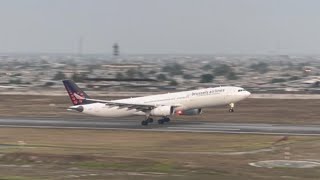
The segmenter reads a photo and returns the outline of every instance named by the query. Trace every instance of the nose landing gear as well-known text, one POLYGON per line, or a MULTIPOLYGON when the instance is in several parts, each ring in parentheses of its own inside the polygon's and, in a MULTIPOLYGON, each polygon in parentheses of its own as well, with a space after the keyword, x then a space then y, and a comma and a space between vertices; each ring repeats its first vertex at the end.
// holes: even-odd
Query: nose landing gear
POLYGON ((162 117, 164 118, 158 120, 158 124, 164 124, 166 122, 170 122, 170 118, 166 117, 162 117))
POLYGON ((234 112, 234 103, 230 103, 229 105, 230 107, 229 112, 234 112))

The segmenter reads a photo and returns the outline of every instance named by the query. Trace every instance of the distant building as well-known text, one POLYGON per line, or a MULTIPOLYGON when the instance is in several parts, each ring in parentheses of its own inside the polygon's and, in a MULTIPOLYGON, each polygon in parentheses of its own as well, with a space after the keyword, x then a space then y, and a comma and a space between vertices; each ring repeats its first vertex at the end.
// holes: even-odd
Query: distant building
POLYGON ((303 69, 305 73, 309 73, 313 70, 309 67, 304 67, 304 69, 303 69))

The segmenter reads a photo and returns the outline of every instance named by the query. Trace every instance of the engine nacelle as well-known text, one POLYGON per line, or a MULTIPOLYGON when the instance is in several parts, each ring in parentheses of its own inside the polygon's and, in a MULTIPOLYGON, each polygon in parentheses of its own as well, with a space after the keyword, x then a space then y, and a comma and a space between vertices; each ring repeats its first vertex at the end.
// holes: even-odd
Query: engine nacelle
POLYGON ((174 114, 177 115, 188 115, 186 116, 194 115, 198 115, 202 113, 202 109, 198 108, 200 109, 196 109, 182 110, 176 110, 174 114))
POLYGON ((168 116, 173 114, 174 108, 170 106, 160 106, 158 107, 157 107, 151 110, 150 115, 155 116, 168 116))

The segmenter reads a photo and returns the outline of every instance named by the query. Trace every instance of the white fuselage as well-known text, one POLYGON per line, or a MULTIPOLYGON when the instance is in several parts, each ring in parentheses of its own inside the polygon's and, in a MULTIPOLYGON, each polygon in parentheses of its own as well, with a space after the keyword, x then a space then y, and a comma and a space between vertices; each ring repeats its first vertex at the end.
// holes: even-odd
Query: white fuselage
MULTIPOLYGON (((177 107, 174 110, 186 110, 200 108, 204 108, 216 106, 227 105, 231 103, 235 103, 242 100, 247 98, 251 94, 242 88, 238 87, 230 87, 220 87, 180 92, 163 94, 132 98, 123 99, 111 101, 111 102, 126 103, 135 104, 133 103, 160 106, 164 106, 164 105, 177 107)), ((97 116, 110 117, 122 117, 140 115, 146 116, 145 112, 134 109, 122 108, 115 106, 109 106, 103 103, 93 103, 91 104, 81 105, 83 108, 83 113, 97 116)))

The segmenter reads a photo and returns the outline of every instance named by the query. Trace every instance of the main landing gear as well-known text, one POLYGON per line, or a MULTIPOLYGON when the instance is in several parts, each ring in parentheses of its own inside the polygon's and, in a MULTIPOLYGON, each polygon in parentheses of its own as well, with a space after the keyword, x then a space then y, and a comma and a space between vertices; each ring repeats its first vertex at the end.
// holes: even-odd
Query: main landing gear
POLYGON ((229 105, 230 107, 229 112, 234 112, 234 103, 230 103, 229 105))
MULTIPOLYGON (((150 123, 154 122, 152 121, 154 120, 150 117, 148 117, 140 123, 142 124, 140 125, 146 126, 150 123)), ((158 120, 158 124, 164 124, 166 122, 170 122, 170 118, 166 117, 164 117, 158 120)))
POLYGON ((147 123, 152 123, 153 122, 153 118, 149 117, 146 118, 146 119, 141 122, 141 125, 145 126, 149 124, 147 123))
POLYGON ((164 124, 166 122, 170 122, 170 118, 166 117, 162 117, 164 118, 158 120, 158 124, 164 124))

